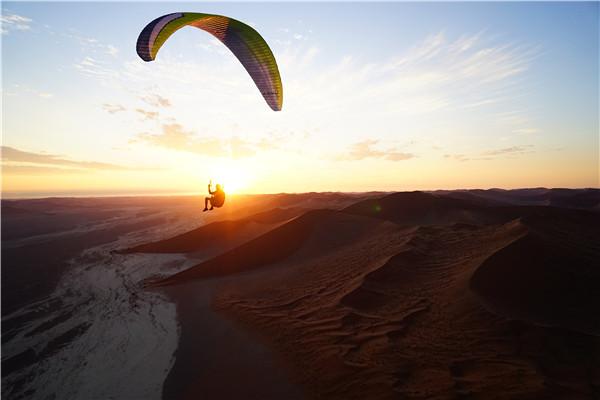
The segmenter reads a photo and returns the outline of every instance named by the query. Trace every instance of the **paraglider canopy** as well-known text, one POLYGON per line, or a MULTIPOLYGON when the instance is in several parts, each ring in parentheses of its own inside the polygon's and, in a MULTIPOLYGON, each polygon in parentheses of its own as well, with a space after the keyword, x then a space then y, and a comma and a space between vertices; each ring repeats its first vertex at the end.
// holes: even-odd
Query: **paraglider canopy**
POLYGON ((249 74, 269 106, 275 111, 281 111, 283 100, 282 84, 276 61, 268 45, 258 32, 251 27, 237 20, 224 16, 208 14, 180 12, 165 15, 158 18, 149 23, 142 31, 138 37, 136 50, 138 55, 145 61, 153 61, 162 45, 176 31, 185 26, 192 26, 209 32, 229 48, 242 64, 249 74))

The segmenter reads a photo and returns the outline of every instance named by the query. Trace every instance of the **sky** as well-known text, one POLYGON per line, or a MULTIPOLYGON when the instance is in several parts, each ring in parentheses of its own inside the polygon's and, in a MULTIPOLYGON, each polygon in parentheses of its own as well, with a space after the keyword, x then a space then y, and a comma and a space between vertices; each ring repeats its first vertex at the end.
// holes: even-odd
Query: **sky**
POLYGON ((4 197, 194 193, 202 193, 209 179, 223 183, 226 191, 241 193, 454 189, 458 188, 599 187, 599 104, 598 3, 147 3, 38 3, 2 2, 2 188, 4 197), (273 113, 242 66, 223 44, 204 31, 188 27, 177 32, 163 45, 154 62, 144 63, 135 52, 136 37, 147 23, 159 16, 179 10, 227 15, 255 27, 269 44, 278 63, 284 89, 283 111, 273 113))

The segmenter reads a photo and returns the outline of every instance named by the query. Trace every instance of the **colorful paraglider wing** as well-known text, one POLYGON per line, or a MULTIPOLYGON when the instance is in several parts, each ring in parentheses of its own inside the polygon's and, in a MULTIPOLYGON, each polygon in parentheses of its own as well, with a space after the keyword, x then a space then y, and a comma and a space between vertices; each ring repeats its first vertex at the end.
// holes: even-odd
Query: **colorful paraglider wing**
POLYGON ((276 61, 268 45, 258 32, 251 27, 239 21, 224 16, 195 13, 172 13, 158 18, 148 24, 140 33, 137 43, 137 53, 145 62, 154 60, 159 49, 174 32, 185 26, 192 26, 209 32, 227 46, 244 66, 268 104, 275 112, 282 109, 283 95, 282 83, 276 61))

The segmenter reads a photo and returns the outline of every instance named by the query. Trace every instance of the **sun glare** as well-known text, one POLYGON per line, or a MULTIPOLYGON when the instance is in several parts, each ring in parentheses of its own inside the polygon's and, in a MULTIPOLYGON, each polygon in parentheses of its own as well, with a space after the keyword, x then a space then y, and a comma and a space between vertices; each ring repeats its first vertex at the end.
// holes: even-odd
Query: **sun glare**
POLYGON ((214 184, 221 184, 227 193, 238 193, 242 192, 250 186, 251 178, 249 168, 233 161, 229 161, 225 162, 219 163, 214 167, 209 169, 210 178, 214 184))

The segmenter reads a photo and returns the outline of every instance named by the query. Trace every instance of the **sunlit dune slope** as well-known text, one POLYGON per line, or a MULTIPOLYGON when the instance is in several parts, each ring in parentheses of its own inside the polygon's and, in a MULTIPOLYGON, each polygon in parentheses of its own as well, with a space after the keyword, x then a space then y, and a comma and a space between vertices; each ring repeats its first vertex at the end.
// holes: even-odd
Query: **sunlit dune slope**
POLYGON ((381 197, 384 193, 378 192, 356 193, 330 192, 324 192, 312 193, 289 193, 254 195, 238 195, 233 199, 228 199, 227 205, 223 208, 219 210, 219 214, 223 213, 227 214, 231 213, 228 219, 236 219, 260 213, 279 208, 283 209, 296 208, 300 208, 308 210, 313 209, 330 209, 339 210, 364 199, 381 197), (235 205, 231 208, 234 202, 229 200, 235 200, 235 205))
POLYGON ((187 253, 209 248, 215 246, 219 248, 225 248, 240 244, 270 230, 275 226, 302 213, 305 209, 295 208, 278 208, 255 214, 244 219, 220 221, 210 223, 193 230, 168 239, 140 245, 121 251, 123 253, 187 253))
POLYGON ((204 257, 214 255, 232 248, 256 237, 274 228, 278 225, 311 209, 340 209, 360 200, 373 197, 379 194, 375 193, 311 193, 260 195, 239 195, 234 197, 226 207, 206 216, 211 222, 196 229, 173 237, 150 243, 145 243, 126 249, 121 250, 120 253, 134 253, 138 252, 153 253, 194 253, 198 256, 204 257))

